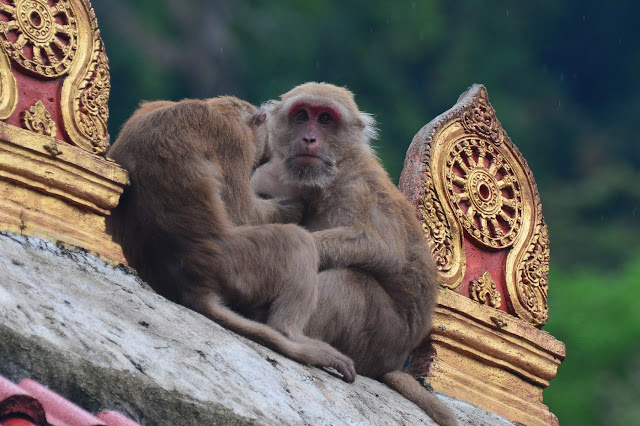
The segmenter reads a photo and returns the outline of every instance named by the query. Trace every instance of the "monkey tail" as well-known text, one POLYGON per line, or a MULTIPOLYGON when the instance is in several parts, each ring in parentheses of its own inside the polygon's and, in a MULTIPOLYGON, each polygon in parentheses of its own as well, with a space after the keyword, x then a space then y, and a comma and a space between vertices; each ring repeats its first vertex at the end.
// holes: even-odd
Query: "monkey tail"
POLYGON ((456 418, 450 408, 448 407, 433 394, 431 393, 409 374, 396 370, 383 375, 381 381, 417 405, 431 417, 436 422, 442 426, 458 426, 456 418))

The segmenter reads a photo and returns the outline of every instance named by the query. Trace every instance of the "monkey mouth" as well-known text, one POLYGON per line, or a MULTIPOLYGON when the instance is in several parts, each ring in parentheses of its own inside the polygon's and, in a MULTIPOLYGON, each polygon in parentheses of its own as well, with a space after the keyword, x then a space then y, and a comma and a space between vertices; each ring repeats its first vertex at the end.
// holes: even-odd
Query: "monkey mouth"
POLYGON ((319 156, 311 154, 299 154, 295 156, 295 160, 298 162, 303 163, 309 163, 324 162, 324 160, 319 156))

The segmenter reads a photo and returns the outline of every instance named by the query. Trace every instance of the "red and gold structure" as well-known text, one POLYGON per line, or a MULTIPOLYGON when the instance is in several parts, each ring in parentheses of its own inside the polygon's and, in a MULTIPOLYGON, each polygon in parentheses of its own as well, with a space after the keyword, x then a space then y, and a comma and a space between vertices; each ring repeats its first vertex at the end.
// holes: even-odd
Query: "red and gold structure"
POLYGON ((474 85, 460 97, 456 105, 425 126, 415 137, 407 153, 399 187, 415 206, 440 273, 441 289, 435 314, 431 340, 414 352, 409 369, 416 377, 423 377, 437 391, 468 402, 513 421, 531 425, 559 424, 557 419, 542 402, 542 394, 565 357, 565 345, 540 329, 548 319, 547 299, 549 262, 549 236, 542 212, 539 194, 530 168, 499 122, 483 85, 474 85))
POLYGON ((0 229, 46 238, 66 244, 85 248, 114 262, 123 261, 122 251, 106 232, 105 220, 116 205, 128 179, 126 172, 103 157, 110 144, 107 126, 110 85, 109 65, 93 9, 87 0, 0 0, 0 229))

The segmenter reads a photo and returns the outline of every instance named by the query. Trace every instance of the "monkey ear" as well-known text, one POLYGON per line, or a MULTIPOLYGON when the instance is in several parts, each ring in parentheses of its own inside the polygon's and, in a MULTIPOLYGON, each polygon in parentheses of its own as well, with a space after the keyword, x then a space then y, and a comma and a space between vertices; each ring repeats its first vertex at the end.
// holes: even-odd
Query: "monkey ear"
POLYGON ((364 127, 363 128, 363 134, 370 140, 376 140, 379 134, 378 129, 376 126, 376 121, 372 115, 368 113, 360 112, 359 115, 364 127))
POLYGON ((262 108, 260 108, 257 113, 252 116, 251 120, 251 124, 252 124, 257 127, 261 125, 266 121, 267 115, 266 111, 262 108))

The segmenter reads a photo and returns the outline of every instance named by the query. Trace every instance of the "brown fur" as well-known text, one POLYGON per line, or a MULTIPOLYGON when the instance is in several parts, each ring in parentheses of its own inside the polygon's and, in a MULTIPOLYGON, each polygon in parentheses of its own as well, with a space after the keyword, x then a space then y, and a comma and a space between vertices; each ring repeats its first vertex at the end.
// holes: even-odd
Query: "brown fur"
POLYGON ((417 404, 441 425, 457 425, 452 412, 409 375, 399 371, 412 350, 428 338, 438 287, 437 272, 421 227, 410 204, 392 182, 368 145, 370 136, 375 134, 373 118, 358 110, 351 91, 324 83, 307 83, 292 90, 270 105, 270 142, 274 158, 256 171, 251 186, 260 193, 267 193, 274 186, 279 186, 279 192, 300 195, 307 205, 303 225, 313 233, 320 257, 319 290, 319 303, 306 328, 308 335, 324 340, 353 358, 358 373, 381 380, 417 404), (320 116, 326 108, 327 112, 338 111, 340 118, 332 121, 328 125, 320 124, 320 116), (266 180, 279 176, 278 185, 266 180), (306 113, 300 113, 298 105, 302 105, 306 113))
POLYGON ((265 152, 267 133, 264 121, 266 114, 247 103, 231 96, 206 100, 162 101, 142 104, 125 125, 108 155, 128 170, 132 186, 123 195, 112 221, 114 235, 121 243, 128 261, 157 292, 176 302, 184 304, 227 327, 303 363, 336 368, 347 382, 356 379, 352 361, 326 343, 305 337, 303 330, 317 303, 317 252, 310 234, 294 224, 263 224, 270 222, 296 222, 301 216, 301 205, 256 198, 249 186, 249 177, 265 152))

